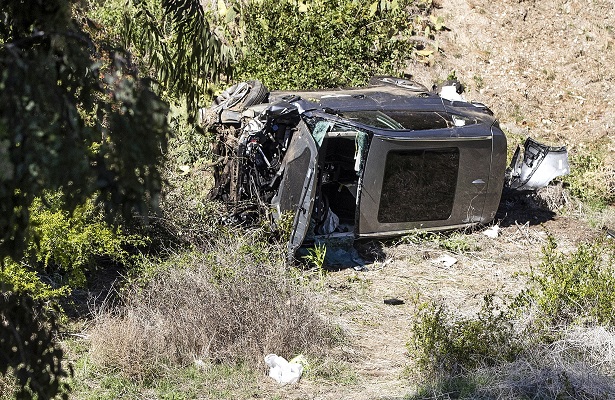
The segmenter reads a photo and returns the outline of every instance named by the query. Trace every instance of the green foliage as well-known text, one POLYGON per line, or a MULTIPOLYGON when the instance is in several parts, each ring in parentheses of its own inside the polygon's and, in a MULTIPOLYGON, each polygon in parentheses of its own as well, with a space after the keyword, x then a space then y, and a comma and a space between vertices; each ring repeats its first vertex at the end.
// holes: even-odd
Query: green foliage
POLYGON ((607 162, 605 151, 601 146, 597 145, 597 147, 583 150, 571 157, 571 167, 570 175, 563 177, 563 180, 569 184, 569 190, 571 194, 591 206, 597 208, 603 208, 610 204, 615 204, 615 167, 607 162))
POLYGON ((4 267, 0 272, 0 282, 9 286, 15 292, 29 295, 36 300, 44 300, 57 299, 66 296, 71 292, 69 286, 55 287, 48 283, 43 282, 37 272, 31 269, 26 265, 16 263, 9 259, 5 259, 4 267))
POLYGON ((82 353, 75 369, 75 376, 70 386, 75 387, 70 399, 81 400, 93 400, 140 399, 147 398, 185 400, 201 398, 214 399, 245 399, 262 397, 263 388, 258 383, 261 374, 243 364, 233 365, 211 363, 199 360, 186 366, 164 365, 157 369, 155 378, 142 381, 132 380, 121 375, 120 371, 108 370, 102 370, 82 353))
POLYGON ((42 301, 34 300, 29 296, 8 291, 6 286, 2 285, 3 292, 0 296, 0 319, 2 326, 0 333, 0 374, 5 375, 10 373, 18 383, 14 396, 18 399, 29 399, 35 396, 40 399, 53 398, 64 391, 63 397, 67 398, 66 392, 69 387, 61 380, 69 375, 62 367, 61 362, 63 351, 54 341, 54 336, 57 332, 56 318, 54 316, 55 311, 46 306, 42 301))
POLYGON ((324 265, 327 248, 326 250, 326 244, 322 243, 321 244, 317 244, 307 250, 307 254, 302 257, 305 260, 320 271, 324 271, 324 265))
POLYGON ((32 207, 32 227, 36 241, 30 244, 28 251, 28 256, 31 263, 37 263, 45 270, 57 270, 66 273, 68 284, 72 287, 82 287, 86 284, 85 273, 96 267, 101 260, 114 263, 129 263, 129 256, 127 249, 146 245, 146 240, 138 235, 125 234, 120 226, 112 226, 106 223, 101 209, 90 200, 83 205, 78 206, 71 214, 61 209, 57 195, 53 201, 47 200, 48 207, 44 205, 40 199, 36 199, 32 207))
MULTIPOLYGON (((94 195, 107 212, 109 219, 120 214, 128 218, 137 213, 144 215, 156 206, 161 184, 159 168, 166 145, 167 123, 167 106, 149 87, 149 82, 139 78, 128 54, 118 49, 93 42, 71 15, 72 3, 66 0, 35 1, 0 0, 0 170, 0 249, 1 275, 0 318, 3 326, 1 330, 0 374, 13 373, 19 384, 19 397, 52 398, 62 390, 60 379, 66 375, 61 362, 62 352, 55 343, 56 315, 45 312, 41 300, 33 300, 31 296, 46 297, 58 295, 54 289, 36 281, 33 268, 22 266, 19 260, 33 248, 28 247, 37 228, 32 225, 31 212, 45 191, 62 191, 61 208, 79 213, 79 206, 94 195)), ((41 263, 49 266, 51 262, 86 264, 89 256, 83 242, 95 238, 93 245, 105 247, 111 239, 96 237, 100 232, 89 232, 84 224, 75 244, 52 227, 67 217, 52 214, 39 214, 41 226, 47 227, 42 237, 41 263), (52 235, 60 236, 59 243, 66 246, 63 251, 77 251, 75 255, 67 255, 55 248, 57 238, 52 235)))
POLYGON ((125 234, 120 226, 111 226, 106 222, 101 208, 95 205, 94 201, 89 200, 84 204, 76 207, 72 214, 62 209, 62 196, 58 192, 35 199, 30 210, 30 236, 34 238, 28 245, 24 257, 19 263, 6 258, 4 264, 4 268, 0 273, 0 281, 9 284, 15 292, 30 294, 33 298, 47 300, 67 296, 72 288, 82 287, 86 286, 86 274, 103 265, 111 263, 129 264, 131 258, 127 249, 146 245, 146 241, 141 236, 125 234))
POLYGON ((148 83, 137 77, 127 55, 119 51, 97 47, 71 18, 69 2, 60 0, 32 3, 28 8, 20 1, 5 0, 0 3, 3 16, 0 31, 0 98, 3 106, 0 110, 0 153, 7 155, 2 162, 3 170, 0 181, 0 256, 18 259, 26 248, 30 205, 45 189, 56 190, 64 187, 64 199, 67 209, 72 209, 96 192, 109 211, 130 215, 136 211, 146 213, 151 205, 155 205, 161 182, 158 170, 166 144, 166 106, 148 87, 148 83), (93 57, 96 51, 107 56, 100 59, 93 57))
POLYGON ((238 73, 242 78, 259 79, 272 89, 302 89, 358 85, 365 84, 371 76, 378 74, 398 74, 415 45, 406 38, 413 33, 412 23, 409 17, 410 9, 417 13, 423 12, 429 8, 431 2, 418 2, 409 0, 385 1, 370 3, 348 0, 328 0, 299 3, 288 1, 263 0, 249 2, 244 9, 245 31, 245 52, 237 67, 238 73))
POLYGON ((87 12, 89 17, 103 24, 107 31, 103 34, 114 43, 129 49, 136 54, 142 67, 155 77, 162 86, 162 91, 173 100, 185 100, 190 116, 195 116, 199 102, 203 101, 210 83, 218 82, 221 77, 232 75, 232 67, 237 51, 232 40, 227 40, 224 28, 231 25, 238 17, 236 7, 224 8, 223 16, 219 16, 222 10, 213 10, 198 0, 134 1, 114 1, 91 4, 87 12))
POLYGON ((500 310, 494 302, 494 295, 486 295, 483 305, 475 318, 454 315, 443 305, 430 304, 420 306, 412 328, 413 337, 408 349, 415 358, 420 369, 429 375, 434 376, 440 373, 445 373, 453 376, 473 368, 484 366, 493 365, 504 360, 512 360, 519 351, 518 344, 515 337, 511 320, 508 314, 500 310))
POLYGON ((547 245, 543 249, 543 258, 538 268, 531 273, 530 278, 531 288, 527 295, 539 308, 543 317, 549 325, 554 326, 576 323, 596 322, 610 326, 615 326, 615 241, 602 235, 591 244, 580 244, 576 250, 570 254, 565 254, 557 250, 557 246, 554 237, 549 237, 547 245))
POLYGON ((462 232, 455 231, 451 233, 441 233, 416 230, 406 235, 401 238, 400 243, 425 244, 430 244, 447 251, 457 254, 467 253, 480 250, 480 248, 470 235, 465 234, 462 232))
MULTIPOLYGON (((559 398, 559 393, 583 393, 591 384, 569 381, 566 375, 568 366, 597 363, 586 359, 599 355, 583 349, 578 337, 572 337, 572 349, 566 350, 552 345, 573 331, 569 327, 602 325, 613 328, 615 322, 615 242, 604 235, 587 244, 580 244, 575 251, 566 254, 558 250, 554 239, 550 237, 543 251, 542 263, 529 275, 529 288, 515 297, 506 310, 501 311, 496 307, 492 296, 487 296, 481 310, 475 318, 455 315, 441 305, 424 305, 419 308, 412 330, 412 341, 408 346, 420 369, 429 379, 415 398, 433 398, 426 393, 447 393, 459 398, 473 398, 489 384, 485 380, 494 380, 488 374, 499 375, 513 372, 518 379, 519 369, 526 369, 531 379, 545 379, 533 390, 537 393, 550 391, 550 398, 559 398), (524 320, 523 329, 514 330, 513 322, 524 320), (553 359, 545 363, 542 351, 546 351, 553 359), (565 384, 570 384, 570 392, 565 384)), ((482 394, 480 398, 500 397, 482 394)), ((578 374, 576 366, 573 371, 578 374)))

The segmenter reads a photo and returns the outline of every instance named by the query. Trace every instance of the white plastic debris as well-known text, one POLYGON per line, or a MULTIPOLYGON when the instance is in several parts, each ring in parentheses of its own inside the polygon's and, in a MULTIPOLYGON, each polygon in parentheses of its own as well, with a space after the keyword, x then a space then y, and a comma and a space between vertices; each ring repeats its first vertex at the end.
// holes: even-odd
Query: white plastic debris
POLYGON ((457 86, 453 85, 448 85, 450 86, 443 86, 441 89, 440 93, 440 97, 450 101, 465 101, 464 97, 457 91, 457 86))
POLYGON ((447 268, 450 267, 459 261, 455 258, 451 256, 447 255, 444 255, 432 261, 435 263, 441 266, 443 266, 447 268))
POLYGON ((483 231, 483 232, 481 233, 490 238, 497 238, 499 235, 500 227, 497 225, 493 225, 493 226, 483 231))
POLYGON ((270 368, 268 375, 282 385, 297 383, 303 373, 303 366, 298 363, 290 363, 282 357, 275 354, 269 354, 264 357, 265 362, 270 368))

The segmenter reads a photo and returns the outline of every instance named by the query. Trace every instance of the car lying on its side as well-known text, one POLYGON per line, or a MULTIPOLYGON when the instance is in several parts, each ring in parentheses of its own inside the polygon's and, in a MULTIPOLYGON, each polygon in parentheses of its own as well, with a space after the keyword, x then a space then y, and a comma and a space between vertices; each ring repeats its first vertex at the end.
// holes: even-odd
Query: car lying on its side
POLYGON ((252 223, 262 218, 271 218, 276 222, 289 218, 293 225, 288 249, 292 255, 302 244, 325 238, 375 238, 400 235, 416 229, 445 230, 489 223, 494 219, 504 186, 513 190, 532 190, 545 186, 555 177, 569 172, 566 148, 552 148, 528 139, 522 157, 518 148, 510 168, 506 168, 507 140, 491 110, 482 104, 465 102, 460 95, 458 84, 447 85, 437 93, 413 81, 388 77, 374 77, 369 86, 349 89, 296 92, 268 92, 259 81, 251 81, 235 85, 218 97, 210 108, 201 110, 203 123, 218 136, 215 184, 211 196, 224 202, 232 219, 242 223, 252 223))

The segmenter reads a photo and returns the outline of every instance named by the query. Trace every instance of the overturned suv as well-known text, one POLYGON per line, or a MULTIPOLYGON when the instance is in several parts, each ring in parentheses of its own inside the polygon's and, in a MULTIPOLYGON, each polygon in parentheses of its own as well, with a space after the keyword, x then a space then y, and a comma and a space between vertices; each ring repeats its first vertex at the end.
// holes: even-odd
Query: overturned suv
POLYGON ((532 190, 547 185, 552 178, 569 172, 566 148, 552 148, 528 139, 522 157, 518 148, 510 168, 506 168, 507 142, 492 112, 482 104, 465 102, 459 93, 459 85, 454 84, 432 91, 412 81, 387 77, 374 77, 366 87, 348 89, 296 92, 268 92, 259 81, 251 81, 235 85, 216 98, 211 108, 201 110, 201 120, 218 138, 216 150, 215 185, 210 196, 224 202, 233 221, 250 224, 267 217, 280 224, 286 221, 292 224, 289 249, 291 255, 303 244, 324 238, 367 238, 396 236, 416 229, 443 230, 488 223, 493 220, 504 188, 515 190, 532 190))

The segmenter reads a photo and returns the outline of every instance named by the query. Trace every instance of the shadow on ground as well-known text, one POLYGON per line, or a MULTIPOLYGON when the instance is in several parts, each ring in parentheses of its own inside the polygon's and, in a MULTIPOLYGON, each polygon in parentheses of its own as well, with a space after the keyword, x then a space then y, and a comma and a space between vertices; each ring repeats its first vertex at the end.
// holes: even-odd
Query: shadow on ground
POLYGON ((508 227, 516 224, 520 225, 529 224, 530 226, 542 224, 555 218, 556 214, 546 206, 533 194, 522 194, 514 195, 504 194, 501 201, 494 220, 499 222, 500 227, 508 227))

